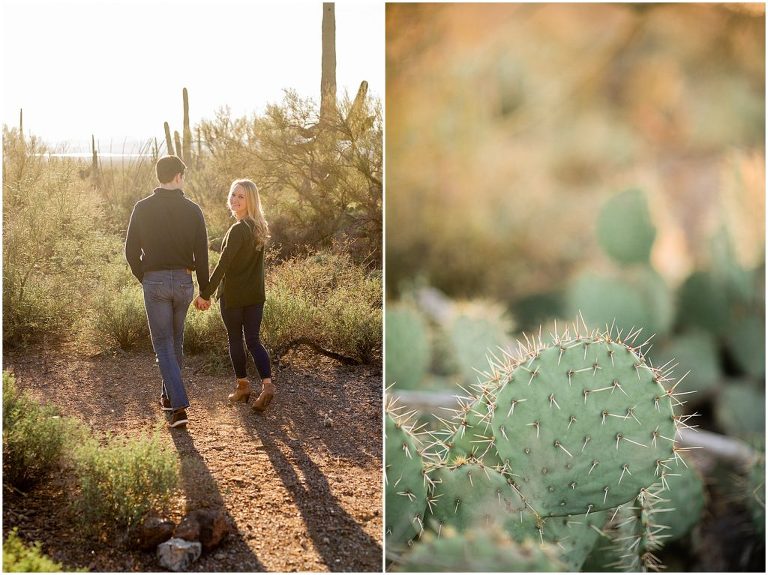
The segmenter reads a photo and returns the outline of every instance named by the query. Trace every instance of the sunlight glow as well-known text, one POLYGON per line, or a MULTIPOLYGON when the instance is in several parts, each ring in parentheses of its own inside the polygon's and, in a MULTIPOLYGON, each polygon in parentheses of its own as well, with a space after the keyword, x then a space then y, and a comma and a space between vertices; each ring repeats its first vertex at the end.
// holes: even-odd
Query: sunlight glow
MULTIPOLYGON (((32 133, 53 144, 67 142, 71 151, 90 148, 90 135, 94 133, 100 150, 119 152, 125 144, 154 138, 163 141, 163 121, 168 121, 172 130, 182 130, 182 88, 189 90, 191 125, 213 117, 217 109, 227 106, 236 118, 262 112, 267 104, 281 102, 285 89, 295 89, 301 96, 319 102, 321 69, 321 41, 322 3, 315 1, 250 2, 243 0, 192 1, 172 0, 119 0, 109 3, 84 0, 6 0, 3 4, 3 123, 18 128, 19 108, 23 108, 25 133, 32 133)), ((366 2, 336 2, 337 95, 342 98, 346 92, 353 98, 362 80, 369 82, 369 95, 381 98, 384 85, 384 3, 366 2)))

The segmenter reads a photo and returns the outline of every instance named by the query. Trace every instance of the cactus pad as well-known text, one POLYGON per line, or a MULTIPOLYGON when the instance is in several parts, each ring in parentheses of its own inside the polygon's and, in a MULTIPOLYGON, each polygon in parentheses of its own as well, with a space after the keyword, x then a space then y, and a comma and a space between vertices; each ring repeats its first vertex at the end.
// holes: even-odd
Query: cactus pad
POLYGON ((542 572, 566 571, 565 566, 557 559, 557 549, 551 544, 542 544, 530 540, 520 543, 513 540, 502 530, 497 527, 478 528, 462 533, 448 527, 439 537, 429 534, 405 557, 398 569, 405 572, 542 572))
POLYGON ((427 372, 431 355, 427 325, 420 313, 405 306, 391 306, 387 309, 385 318, 386 330, 386 364, 385 368, 387 385, 394 384, 397 389, 412 389, 418 387, 427 372))
POLYGON ((440 534, 446 525, 461 531, 477 526, 487 525, 496 522, 495 518, 499 513, 525 517, 529 522, 526 502, 521 497, 515 488, 505 476, 493 469, 477 463, 468 463, 454 466, 439 466, 428 473, 433 487, 430 499, 430 527, 440 534))
POLYGON ((643 359, 641 349, 613 339, 609 333, 592 332, 588 335, 555 337, 553 345, 531 348, 524 358, 512 365, 504 386, 497 393, 492 425, 499 457, 508 460, 516 486, 540 516, 579 515, 612 508, 631 500, 644 488, 663 478, 672 459, 676 425, 673 409, 674 396, 663 385, 668 375, 648 366, 643 359))
POLYGON ((660 516, 658 521, 669 528, 663 531, 670 541, 679 539, 688 533, 699 520, 705 505, 705 496, 703 480, 690 461, 686 464, 680 463, 672 467, 672 471, 667 478, 667 489, 659 494, 665 501, 662 507, 674 510, 660 516))
POLYGON ((503 467, 503 462, 498 456, 491 427, 492 410, 487 401, 487 396, 480 396, 470 403, 463 403, 457 411, 453 422, 447 422, 449 427, 441 432, 436 432, 435 435, 442 434, 447 436, 441 442, 446 448, 443 457, 449 465, 455 464, 459 461, 474 458, 480 461, 486 466, 497 468, 503 467))
POLYGON ((427 504, 427 489, 423 474, 423 461, 418 449, 418 442, 404 423, 407 419, 388 413, 385 417, 385 434, 386 456, 385 464, 386 494, 386 527, 387 545, 394 549, 403 547, 423 531, 423 519, 427 504))
POLYGON ((597 237, 604 251, 618 262, 624 264, 641 263, 648 262, 656 234, 656 230, 652 223, 645 194, 639 190, 627 190, 612 197, 604 204, 597 221, 597 237))
POLYGON ((765 394, 763 390, 758 388, 748 381, 731 380, 727 382, 721 390, 715 406, 715 414, 716 420, 724 432, 731 436, 749 438, 754 436, 761 437, 765 436, 765 394))

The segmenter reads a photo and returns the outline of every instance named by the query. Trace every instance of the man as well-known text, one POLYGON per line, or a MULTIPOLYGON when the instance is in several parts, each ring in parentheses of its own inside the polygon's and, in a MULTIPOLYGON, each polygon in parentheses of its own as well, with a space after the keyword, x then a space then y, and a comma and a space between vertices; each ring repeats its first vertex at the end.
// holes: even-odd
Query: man
MULTIPOLYGON (((194 294, 192 271, 196 271, 199 288, 203 291, 209 284, 207 238, 204 216, 199 206, 185 197, 182 190, 186 166, 178 156, 167 156, 157 160, 156 173, 160 186, 150 195, 135 204, 128 227, 125 248, 125 255, 133 273, 142 284, 146 311, 153 347, 157 357, 163 381, 160 402, 163 410, 172 412, 169 426, 174 428, 188 424, 186 409, 189 403, 182 378, 183 333, 186 315, 194 294)), ((204 303, 196 301, 196 306, 204 308, 204 303)))

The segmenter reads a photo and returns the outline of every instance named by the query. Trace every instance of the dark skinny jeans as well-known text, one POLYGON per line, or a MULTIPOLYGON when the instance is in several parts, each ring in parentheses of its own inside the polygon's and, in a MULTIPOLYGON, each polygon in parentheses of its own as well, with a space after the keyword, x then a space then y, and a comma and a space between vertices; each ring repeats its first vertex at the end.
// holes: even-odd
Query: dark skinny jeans
POLYGON ((261 379, 271 378, 270 356, 260 341, 259 334, 263 314, 264 304, 258 304, 241 307, 226 309, 223 297, 220 302, 221 315, 227 331, 230 357, 237 378, 242 379, 247 378, 246 357, 243 344, 243 335, 245 339, 245 343, 253 358, 261 379))

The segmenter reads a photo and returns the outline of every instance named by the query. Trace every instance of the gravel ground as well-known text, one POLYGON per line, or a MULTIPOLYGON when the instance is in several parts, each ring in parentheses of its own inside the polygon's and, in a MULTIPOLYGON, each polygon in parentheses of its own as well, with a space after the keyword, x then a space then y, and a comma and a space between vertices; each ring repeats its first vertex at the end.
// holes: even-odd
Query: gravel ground
MULTIPOLYGON (((283 366, 275 373, 276 397, 266 412, 260 414, 243 404, 229 405, 225 398, 234 386, 234 378, 198 373, 203 359, 188 357, 184 372, 190 402, 188 429, 166 430, 167 444, 179 453, 182 485, 167 515, 177 523, 188 510, 204 507, 223 507, 235 530, 220 547, 202 556, 192 569, 200 572, 247 571, 380 571, 382 567, 382 399, 380 365, 347 367, 322 356, 297 351, 283 358, 283 366)), ((37 348, 19 352, 5 351, 4 368, 14 371, 19 386, 41 401, 56 405, 64 416, 76 416, 96 430, 130 434, 153 429, 164 417, 157 403, 160 376, 150 351, 87 357, 72 349, 45 350, 37 348)), ((87 538, 77 529, 66 509, 71 480, 58 474, 26 492, 5 492, 3 508, 4 530, 17 526, 23 539, 42 541, 44 552, 67 566, 102 572, 160 570, 153 552, 129 550, 109 539, 87 538)))

